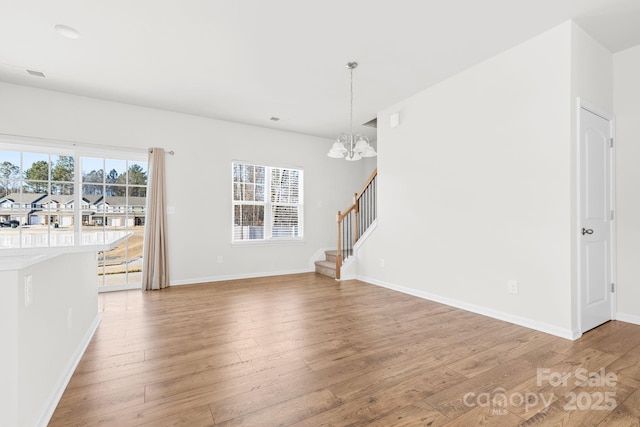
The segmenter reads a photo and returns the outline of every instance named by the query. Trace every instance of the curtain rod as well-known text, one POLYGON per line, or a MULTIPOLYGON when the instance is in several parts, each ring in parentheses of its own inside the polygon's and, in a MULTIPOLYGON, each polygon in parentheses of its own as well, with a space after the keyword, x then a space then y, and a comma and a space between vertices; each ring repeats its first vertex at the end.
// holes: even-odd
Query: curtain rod
MULTIPOLYGON (((176 154, 175 153, 172 149, 171 151, 167 151, 166 153, 172 155, 176 154)), ((153 153, 153 149, 149 149, 149 153, 153 153)))

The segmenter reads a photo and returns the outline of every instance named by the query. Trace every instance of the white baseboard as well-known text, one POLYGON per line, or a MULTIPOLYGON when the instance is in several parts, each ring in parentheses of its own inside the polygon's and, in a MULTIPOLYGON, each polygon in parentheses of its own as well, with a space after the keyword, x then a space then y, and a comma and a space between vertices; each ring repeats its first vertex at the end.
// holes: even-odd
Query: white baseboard
POLYGON ((308 268, 303 269, 276 271, 241 274, 226 275, 205 277, 176 280, 172 280, 169 286, 177 286, 215 282, 244 279, 295 274, 307 273, 315 271, 315 261, 321 260, 325 260, 325 251, 332 250, 336 248, 326 247, 320 249, 310 257, 308 268))
POLYGON ((170 286, 177 286, 215 282, 234 280, 275 276, 295 274, 314 272, 314 268, 309 267, 305 269, 281 271, 275 271, 232 275, 214 276, 202 278, 194 278, 171 281, 170 286))
POLYGON ((618 312, 616 314, 616 320, 617 320, 638 325, 640 325, 640 316, 636 315, 618 312))
MULTIPOLYGON (((370 278, 357 275, 348 275, 341 278, 342 281, 356 279, 368 283, 447 305, 521 326, 536 330, 566 339, 575 340, 579 338, 582 334, 577 330, 566 329, 532 319, 522 317, 453 299, 385 282, 370 278)), ((171 286, 176 286, 233 280, 313 272, 314 270, 310 268, 309 269, 256 273, 218 276, 203 278, 196 278, 171 282, 171 286)), ((635 323, 634 321, 624 319, 619 317, 619 320, 635 323)), ((640 325, 640 317, 637 320, 640 325)))
POLYGON ((518 325, 560 337, 565 339, 574 340, 581 336, 580 331, 562 328, 549 324, 499 311, 457 300, 389 283, 366 277, 358 276, 357 279, 364 282, 383 287, 428 300, 465 310, 471 312, 518 325))
POLYGON ((67 386, 98 327, 102 320, 98 312, 96 316, 83 337, 59 378, 48 400, 48 403, 38 418, 36 426, 46 427, 48 424, 67 386))

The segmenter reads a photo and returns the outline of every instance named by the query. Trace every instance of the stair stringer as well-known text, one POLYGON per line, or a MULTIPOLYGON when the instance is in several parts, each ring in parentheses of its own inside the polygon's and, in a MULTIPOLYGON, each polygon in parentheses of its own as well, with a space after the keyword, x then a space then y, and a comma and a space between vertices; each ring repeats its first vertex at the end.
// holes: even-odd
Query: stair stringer
POLYGON ((352 280, 357 278, 357 264, 356 260, 358 255, 358 249, 364 245, 369 237, 373 233, 377 226, 377 219, 371 223, 369 227, 361 237, 357 241, 353 248, 353 255, 346 259, 343 263, 340 274, 341 276, 341 280, 352 280))

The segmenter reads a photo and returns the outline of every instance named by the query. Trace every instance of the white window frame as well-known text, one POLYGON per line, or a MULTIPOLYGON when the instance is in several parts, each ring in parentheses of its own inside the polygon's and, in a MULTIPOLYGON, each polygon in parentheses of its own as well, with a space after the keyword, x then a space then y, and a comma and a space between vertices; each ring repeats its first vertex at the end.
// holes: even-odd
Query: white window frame
POLYGON ((231 243, 234 245, 252 245, 286 243, 298 243, 304 241, 304 170, 300 167, 285 166, 262 164, 247 161, 233 160, 231 164, 231 243), (263 167, 265 168, 264 201, 236 201, 234 198, 234 165, 238 164, 263 167), (263 206, 264 210, 264 234, 262 239, 254 239, 236 240, 234 231, 235 223, 234 218, 236 205, 263 206), (271 189, 272 185, 271 178, 273 169, 282 169, 295 170, 299 172, 298 185, 298 198, 299 202, 295 204, 279 203, 273 203, 271 200, 271 189), (289 205, 298 207, 298 236, 294 237, 272 237, 272 209, 273 205, 289 205))

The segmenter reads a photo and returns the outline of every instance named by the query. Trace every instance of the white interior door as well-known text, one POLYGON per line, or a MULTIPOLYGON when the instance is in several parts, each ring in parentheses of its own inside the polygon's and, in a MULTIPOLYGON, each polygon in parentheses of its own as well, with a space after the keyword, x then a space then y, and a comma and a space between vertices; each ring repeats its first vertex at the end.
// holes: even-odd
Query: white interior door
POLYGON ((612 153, 611 140, 612 134, 610 121, 599 116, 581 107, 580 112, 580 226, 579 234, 580 242, 580 261, 581 331, 584 332, 612 319, 612 222, 613 215, 612 206, 612 153))

